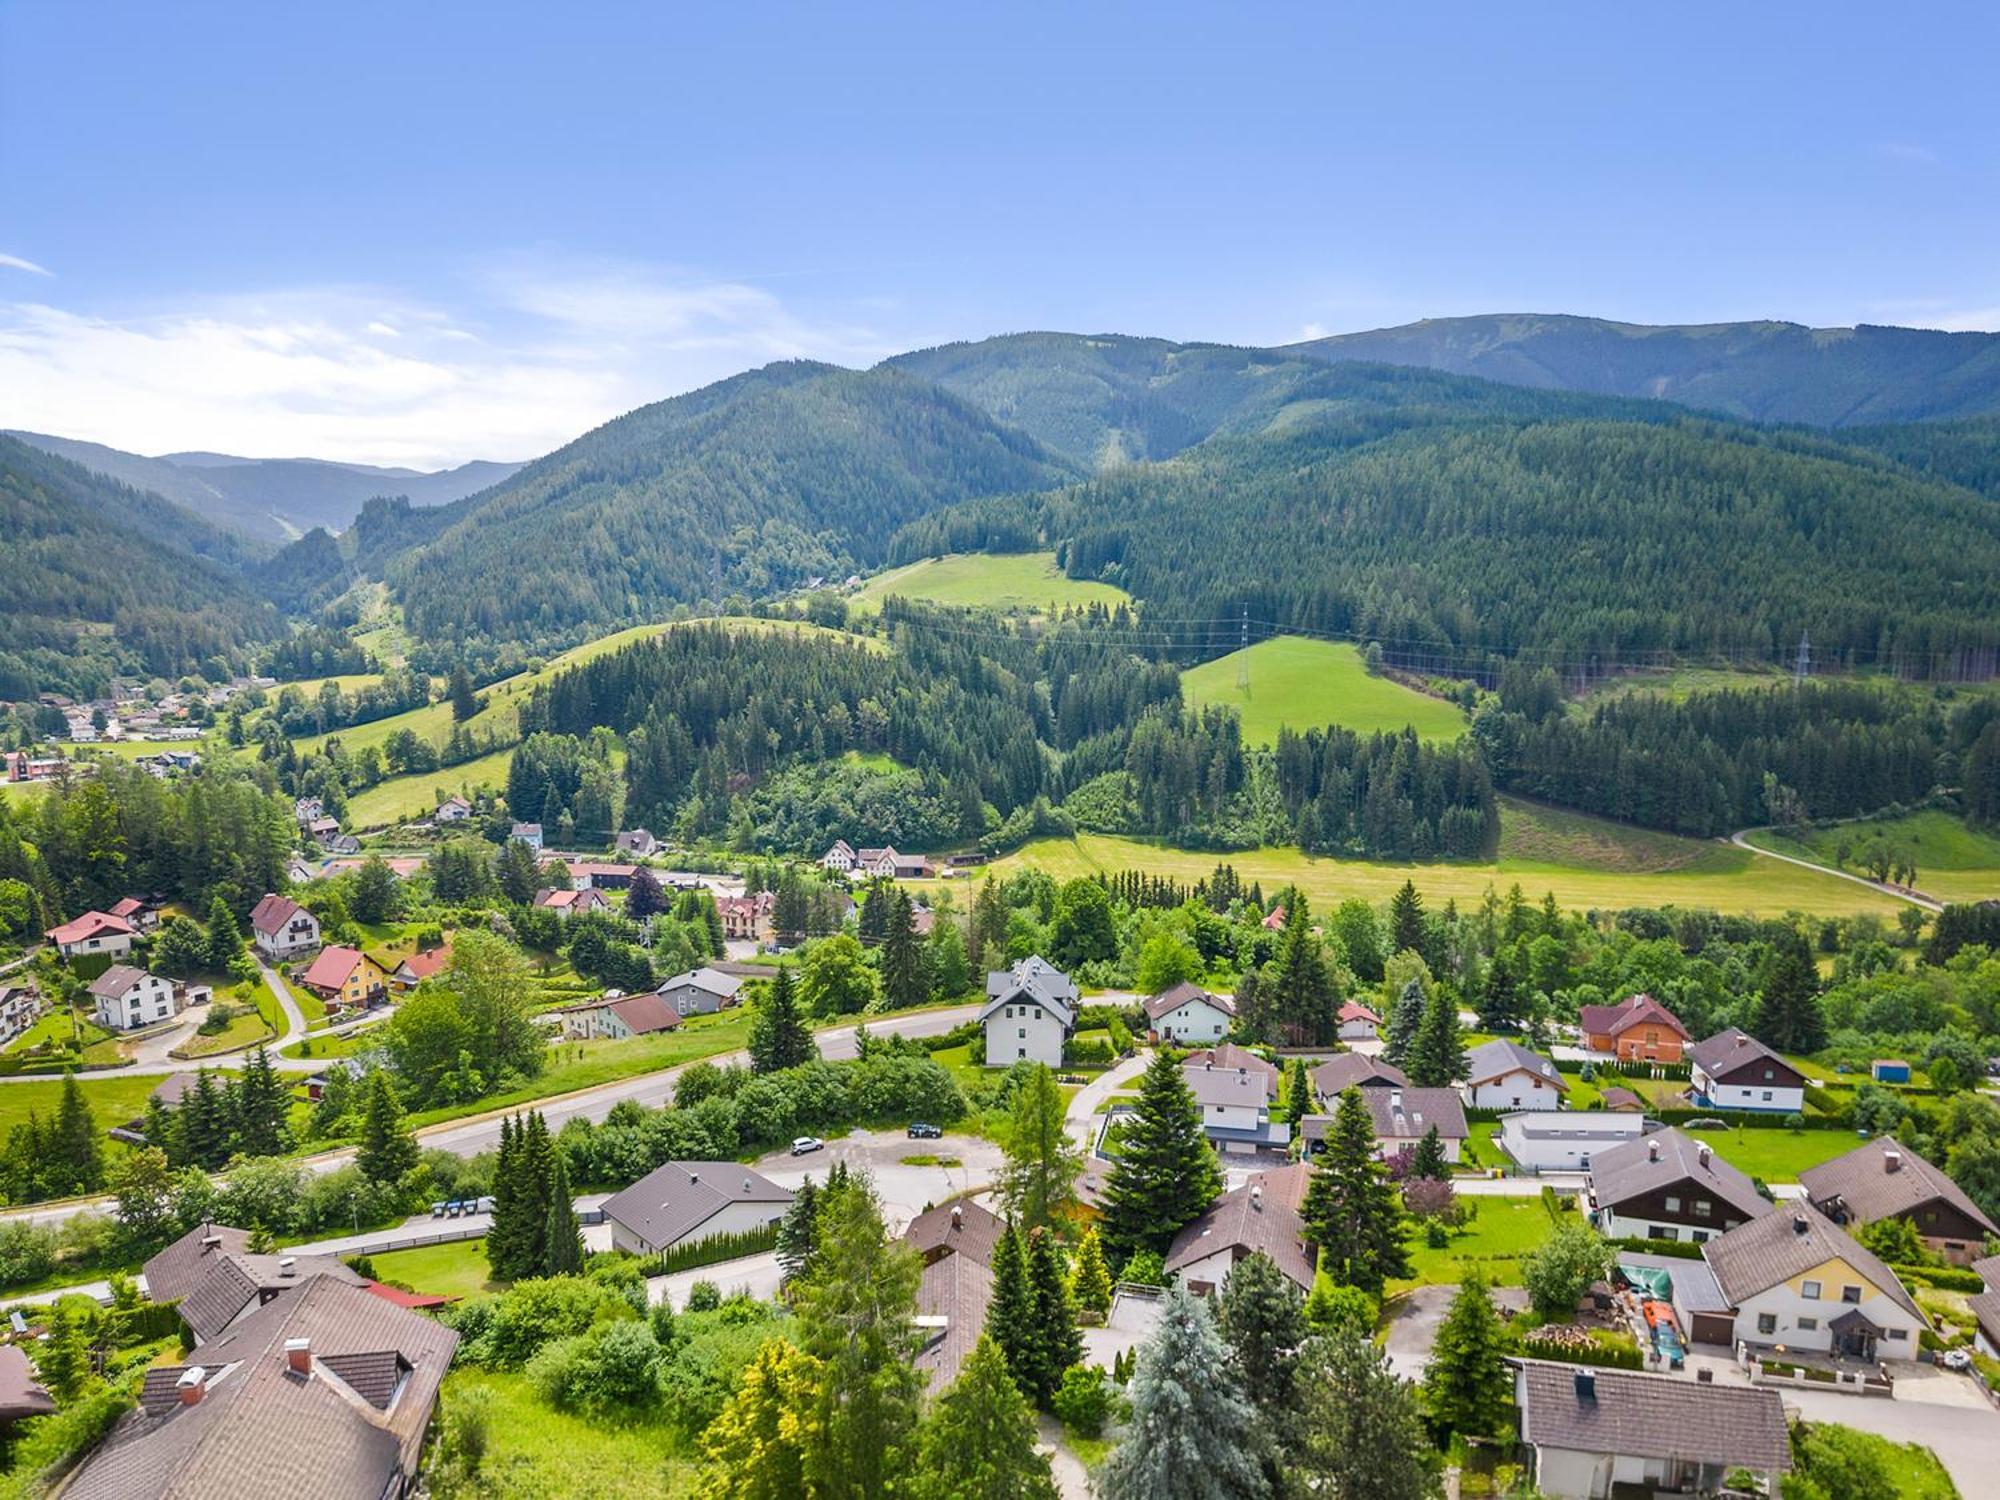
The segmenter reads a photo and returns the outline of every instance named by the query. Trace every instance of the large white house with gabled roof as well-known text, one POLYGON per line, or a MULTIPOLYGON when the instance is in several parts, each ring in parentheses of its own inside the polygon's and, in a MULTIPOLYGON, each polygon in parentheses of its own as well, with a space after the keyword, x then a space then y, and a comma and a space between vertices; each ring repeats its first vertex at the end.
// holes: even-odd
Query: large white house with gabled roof
POLYGON ((1024 959, 1008 970, 989 973, 986 990, 988 998, 978 1017, 986 1037, 986 1066, 1005 1067, 1022 1060, 1039 1061, 1053 1068, 1061 1066, 1065 1045, 1074 1028, 1079 992, 1069 977, 1037 956, 1024 959))

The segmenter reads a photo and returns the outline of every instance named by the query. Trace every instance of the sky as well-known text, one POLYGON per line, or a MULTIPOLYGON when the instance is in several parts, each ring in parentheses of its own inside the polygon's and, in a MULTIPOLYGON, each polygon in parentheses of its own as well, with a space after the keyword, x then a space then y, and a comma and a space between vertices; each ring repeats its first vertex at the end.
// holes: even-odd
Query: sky
POLYGON ((178 3, 0 0, 0 423, 154 453, 191 449, 435 467, 474 458, 527 459, 633 407, 784 357, 863 365, 908 348, 1031 328, 1259 344, 1482 311, 1570 312, 1652 323, 1760 319, 2000 330, 2000 7, 1851 5, 1092 4, 1008 6, 178 3))

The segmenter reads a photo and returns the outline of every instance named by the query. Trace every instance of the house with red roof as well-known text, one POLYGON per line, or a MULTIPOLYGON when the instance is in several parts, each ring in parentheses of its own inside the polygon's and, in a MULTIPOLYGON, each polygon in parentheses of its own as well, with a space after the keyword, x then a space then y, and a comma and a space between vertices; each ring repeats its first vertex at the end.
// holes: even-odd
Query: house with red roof
POLYGON ((317 917, 285 896, 268 893, 253 908, 250 923, 253 946, 270 961, 281 961, 318 946, 322 940, 317 917))
POLYGON ((608 910, 609 904, 605 897, 594 888, 576 889, 562 889, 548 888, 537 892, 532 903, 535 907, 553 912, 562 920, 567 921, 571 916, 587 912, 608 910))
POLYGON ((151 932, 157 927, 159 913, 156 905, 139 897, 126 896, 111 907, 109 914, 129 923, 139 932, 151 932))
POLYGON ((134 925, 120 917, 100 911, 88 911, 72 921, 46 931, 45 936, 65 959, 100 955, 120 957, 130 952, 135 934, 134 925))
POLYGON ((382 1003, 386 998, 387 974, 379 963, 358 949, 333 944, 322 949, 299 978, 300 985, 323 999, 330 1008, 357 1009, 382 1003))
POLYGON ((1348 1001, 1340 1007, 1337 1018, 1339 1039, 1344 1042, 1367 1041, 1377 1040, 1381 1017, 1369 1007, 1357 1001, 1348 1001))
POLYGON ((1674 1014, 1650 995, 1641 993, 1629 997, 1618 1005, 1580 1007, 1579 1018, 1587 1049, 1614 1056, 1620 1059, 1678 1063, 1691 1040, 1685 1028, 1674 1014))
POLYGON ((450 963, 451 947, 445 946, 415 953, 401 961, 390 974, 392 984, 398 991, 406 992, 440 972, 450 963))

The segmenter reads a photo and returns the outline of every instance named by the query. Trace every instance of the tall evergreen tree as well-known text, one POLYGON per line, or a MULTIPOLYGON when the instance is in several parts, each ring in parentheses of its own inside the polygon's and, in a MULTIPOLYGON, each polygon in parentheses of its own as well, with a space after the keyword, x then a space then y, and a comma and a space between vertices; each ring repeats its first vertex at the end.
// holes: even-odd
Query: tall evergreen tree
POLYGON ((1447 986, 1440 984, 1433 987, 1407 1061, 1407 1071, 1412 1085, 1419 1087, 1445 1088, 1464 1075, 1467 1065, 1455 1000, 1447 986))
POLYGON ((1509 949, 1501 946, 1493 955, 1482 981, 1475 1009, 1482 1028, 1489 1031, 1517 1030, 1526 1014, 1527 997, 1509 949))
POLYGON ((1438 1127, 1433 1123, 1419 1142, 1413 1156, 1410 1173, 1411 1178, 1448 1181, 1451 1175, 1450 1165, 1445 1152, 1438 1127))
POLYGON ((1413 977, 1402 986, 1388 1020, 1383 1058, 1399 1068, 1406 1065, 1427 1007, 1427 1000, 1421 979, 1413 977))
POLYGON ((1304 1057, 1293 1058, 1287 1081, 1286 1104, 1288 1116, 1295 1124, 1313 1111, 1314 1100, 1309 1071, 1304 1057))
POLYGON ((1064 1221, 1076 1202, 1074 1185, 1083 1167, 1081 1152, 1066 1130, 1066 1101, 1051 1069, 1036 1062, 1015 1091, 1004 1139, 1005 1162, 997 1187, 1007 1217, 1025 1233, 1064 1221))
POLYGON ((775 1252, 784 1285, 789 1286, 810 1272, 817 1249, 820 1192, 809 1175, 800 1185, 780 1222, 776 1237, 775 1252))
POLYGON ((508 839, 495 858, 495 876, 501 892, 507 900, 517 905, 525 905, 532 901, 541 884, 541 873, 533 851, 523 839, 508 839))
POLYGON ((1390 913, 1391 952, 1411 951, 1425 954, 1428 935, 1423 902, 1412 881, 1407 880, 1392 898, 1390 913))
POLYGON ((560 1150, 553 1152, 548 1198, 549 1206, 544 1232, 544 1274, 551 1276, 579 1274, 583 1270, 584 1257, 581 1226, 575 1211, 566 1162, 560 1150))
POLYGON ((1056 1490, 1048 1458, 1037 1450, 1037 1433, 1032 1409, 1013 1379, 1003 1352, 990 1337, 982 1335, 953 1383, 942 1392, 919 1428, 915 1467, 906 1490, 912 1500, 1055 1500, 1056 1490))
POLYGON ((1064 1371, 1083 1360, 1084 1345, 1068 1283, 1054 1234, 1046 1227, 1034 1229, 1027 1234, 1028 1280, 1033 1303, 1038 1354, 1037 1377, 1040 1386, 1030 1397, 1045 1410, 1050 1409, 1064 1371))
POLYGON ((1441 1460, 1425 1427, 1413 1388, 1393 1374, 1385 1354, 1363 1333, 1341 1332, 1311 1340, 1298 1373, 1300 1441, 1288 1468, 1288 1493, 1317 1500, 1433 1500, 1441 1494, 1441 1460))
POLYGON ((1433 1421, 1444 1431, 1468 1437, 1497 1436, 1508 1424, 1513 1391, 1506 1359, 1507 1335, 1481 1277, 1475 1271, 1465 1278, 1440 1327, 1423 1385, 1425 1404, 1433 1421))
POLYGON ((894 893, 880 950, 883 991, 889 1009, 900 1009, 925 1004, 931 995, 926 949, 916 932, 914 910, 908 893, 899 889, 894 893))
POLYGON ((172 1113, 176 1148, 169 1153, 176 1161, 212 1170, 222 1166, 229 1156, 232 1131, 227 1098, 210 1069, 202 1068, 197 1071, 195 1087, 184 1092, 180 1106, 172 1113))
POLYGON ((1321 1264, 1337 1285, 1353 1285, 1378 1298, 1387 1278, 1408 1275, 1411 1267, 1403 1240, 1403 1215, 1393 1187, 1376 1158, 1373 1120, 1358 1088, 1350 1088, 1342 1092, 1324 1149, 1314 1164, 1301 1212, 1309 1236, 1321 1251, 1321 1264))
POLYGON ((58 1111, 50 1137, 51 1181, 59 1177, 64 1186, 58 1191, 77 1194, 94 1193, 102 1189, 106 1180, 102 1145, 94 1115, 73 1073, 65 1073, 58 1111))
POLYGON ((1108 1312, 1112 1294, 1112 1288, 1097 1228, 1094 1224, 1086 1228, 1077 1248, 1071 1278, 1072 1295, 1079 1310, 1101 1320, 1108 1312))
POLYGON ((1047 1379, 1037 1342, 1036 1305, 1028 1268, 1028 1253, 1017 1228, 1009 1227, 995 1245, 991 1266, 993 1285, 984 1332, 1000 1349, 1022 1393, 1033 1402, 1047 1379))
POLYGON ((1171 1051, 1161 1050, 1143 1073, 1136 1103, 1122 1135, 1120 1155, 1111 1167, 1104 1191, 1104 1240, 1118 1266, 1140 1250, 1165 1255, 1176 1232, 1203 1212, 1221 1189, 1221 1173, 1203 1128, 1200 1110, 1171 1051))
POLYGON ((227 973, 234 962, 243 953, 244 940, 234 913, 225 899, 218 893, 210 903, 208 918, 207 943, 207 962, 212 969, 227 973))
POLYGON ((1333 981, 1322 944, 1312 930, 1305 896, 1296 890, 1291 893, 1284 928, 1271 972, 1272 991, 1267 1000, 1290 1040, 1298 1044, 1325 1045, 1337 1039, 1338 991, 1333 981))
POLYGON ((1826 1024, 1819 997, 1819 977, 1804 936, 1788 926, 1774 944, 1775 952, 1769 974, 1757 1004, 1754 1023, 1758 1038, 1781 1052, 1798 1054, 1819 1051, 1826 1046, 1826 1024))
POLYGON ((968 958, 975 971, 989 970, 1006 962, 1009 912, 993 877, 988 875, 974 901, 967 939, 968 958))
POLYGON ((478 711, 478 703, 471 675, 463 663, 455 665, 449 677, 448 694, 454 721, 462 724, 474 717, 478 711))
POLYGON ((766 1073, 799 1066, 818 1057, 817 1047, 798 1007, 791 966, 781 965, 767 987, 766 994, 758 1006, 747 1044, 753 1072, 766 1073))
POLYGON ((1218 1317, 1221 1333, 1230 1347, 1246 1395, 1261 1414, 1273 1448, 1281 1449, 1289 1445, 1287 1436, 1296 1397, 1295 1372, 1299 1351, 1310 1335, 1299 1290, 1261 1249, 1233 1265, 1219 1301, 1218 1317))
POLYGON ((288 1122, 289 1094, 272 1065, 266 1047, 260 1044, 248 1057, 232 1092, 237 1150, 253 1156, 281 1155, 290 1148, 291 1138, 288 1122))
POLYGON ((518 1148, 515 1116, 503 1116, 494 1172, 491 1196, 493 1200, 488 1233, 485 1240, 485 1252, 492 1278, 498 1281, 512 1281, 520 1276, 519 1245, 518 1148))
POLYGON ((518 1249, 523 1275, 535 1275, 548 1261, 547 1229, 549 1217, 555 1150, 543 1116, 532 1110, 517 1127, 516 1195, 520 1205, 520 1234, 518 1249))
POLYGON ((1098 1493, 1102 1500, 1263 1500, 1271 1489, 1253 1449, 1241 1436, 1255 1427, 1258 1414, 1244 1392, 1231 1357, 1203 1302, 1177 1286, 1168 1292, 1164 1314, 1154 1333, 1138 1351, 1136 1370, 1128 1391, 1133 1413, 1124 1438, 1099 1471, 1098 1493))
POLYGON ((419 1149, 387 1071, 378 1069, 371 1073, 360 1142, 355 1160, 364 1178, 384 1187, 399 1184, 419 1163, 419 1149))

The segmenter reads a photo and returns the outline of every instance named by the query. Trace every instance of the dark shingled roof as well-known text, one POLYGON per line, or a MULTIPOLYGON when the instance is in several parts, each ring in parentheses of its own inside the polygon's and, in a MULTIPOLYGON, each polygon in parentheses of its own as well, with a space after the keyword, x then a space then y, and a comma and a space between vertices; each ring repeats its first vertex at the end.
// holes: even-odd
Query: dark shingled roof
POLYGON ((1237 1012, 1233 998, 1211 992, 1189 981, 1181 981, 1162 992, 1144 999, 1143 1006, 1149 1018, 1156 1021, 1182 1006, 1195 1001, 1205 1002, 1225 1015, 1233 1017, 1237 1012))
POLYGON ((1314 1068, 1312 1075, 1313 1086, 1323 1098, 1333 1098, 1349 1087, 1408 1086, 1408 1076, 1393 1064, 1356 1053, 1344 1053, 1314 1068))
POLYGON ((219 1333, 255 1301, 297 1286, 312 1276, 327 1276, 357 1286, 366 1281, 335 1257, 248 1253, 249 1233, 229 1226, 203 1225, 189 1232, 150 1259, 143 1268, 149 1297, 156 1302, 179 1301, 181 1317, 198 1340, 205 1341, 219 1333))
POLYGON ((1521 1435, 1524 1442, 1543 1448, 1643 1458, 1680 1459, 1748 1468, 1762 1473, 1785 1472, 1792 1466, 1782 1399, 1777 1391, 1707 1384, 1660 1375, 1521 1359, 1521 1435), (1594 1399, 1585 1400, 1579 1392, 1580 1381, 1588 1378, 1594 1399))
POLYGON ((734 1201, 788 1206, 794 1195, 750 1168, 734 1162, 668 1162, 606 1201, 604 1211, 606 1218, 624 1226, 650 1247, 663 1248, 673 1245, 734 1201))
POLYGON ((1198 1050, 1188 1053, 1182 1062, 1185 1068, 1211 1063, 1220 1068, 1241 1068, 1261 1074, 1266 1078, 1268 1093, 1274 1097, 1278 1089, 1281 1073, 1280 1068, 1249 1049, 1231 1042, 1223 1042, 1212 1048, 1198 1050))
POLYGON ((1165 1264, 1170 1273, 1229 1248, 1237 1251, 1241 1258, 1261 1249, 1303 1290, 1310 1291, 1315 1277, 1315 1264, 1303 1247, 1303 1222, 1298 1210, 1313 1170, 1303 1163, 1251 1174, 1245 1185, 1222 1195, 1205 1212, 1176 1235, 1165 1264))
POLYGON ((948 1254, 924 1267, 917 1290, 917 1313, 926 1341, 913 1360, 933 1392, 953 1382, 983 1332, 993 1295, 994 1280, 988 1267, 968 1254, 948 1254))
POLYGON ((969 1199, 958 1199, 930 1208, 911 1221, 903 1236, 927 1261, 944 1252, 963 1254, 990 1268, 996 1246, 1007 1230, 1006 1221, 969 1199))
POLYGON ((1069 977, 1036 955, 1020 960, 1010 970, 988 972, 986 989, 987 1000, 977 1017, 982 1023, 1003 1006, 1025 1000, 1039 1004, 1046 1009, 1066 1028, 1073 1024, 1079 999, 1077 988, 1069 977))
POLYGON ((1712 1079, 1726 1079, 1742 1067, 1761 1062, 1782 1075, 1782 1087, 1803 1086, 1804 1078, 1798 1069, 1770 1047, 1736 1027, 1730 1027, 1688 1048, 1687 1057, 1693 1066, 1712 1079))
POLYGON ((1695 1182, 1746 1217, 1755 1218, 1773 1207, 1757 1190, 1750 1178, 1710 1149, 1704 1163, 1700 1143, 1672 1127, 1592 1153, 1590 1176, 1591 1191, 1597 1206, 1608 1208, 1685 1180, 1695 1182))
POLYGON ((1467 1055, 1466 1081, 1473 1086, 1499 1078, 1516 1071, 1524 1071, 1562 1092, 1567 1092, 1568 1086, 1553 1061, 1515 1042, 1503 1038, 1489 1041, 1471 1049, 1467 1055))
POLYGON ((56 1404, 38 1381, 30 1362, 23 1351, 15 1344, 0 1345, 0 1421, 12 1421, 54 1413, 56 1404))
POLYGON ((1465 1139, 1470 1135, 1461 1097, 1454 1088, 1363 1088, 1358 1092, 1373 1117, 1375 1135, 1379 1138, 1420 1141, 1434 1125, 1442 1139, 1465 1139))
POLYGON ((1779 1209, 1746 1222, 1703 1244, 1703 1254, 1715 1274, 1719 1286, 1734 1306, 1784 1281, 1838 1257, 1878 1290, 1928 1328, 1927 1319, 1894 1273, 1870 1251, 1806 1202, 1792 1201, 1779 1209))
POLYGON ((1826 1204, 1839 1197, 1854 1222, 1864 1223, 1905 1214, 1936 1198, 1946 1202, 1989 1234, 2000 1234, 1993 1222, 1951 1178, 1892 1137, 1879 1137, 1842 1156, 1800 1173, 1800 1181, 1814 1205, 1826 1204), (1894 1172, 1888 1169, 1887 1152, 1900 1153, 1900 1165, 1894 1172))

